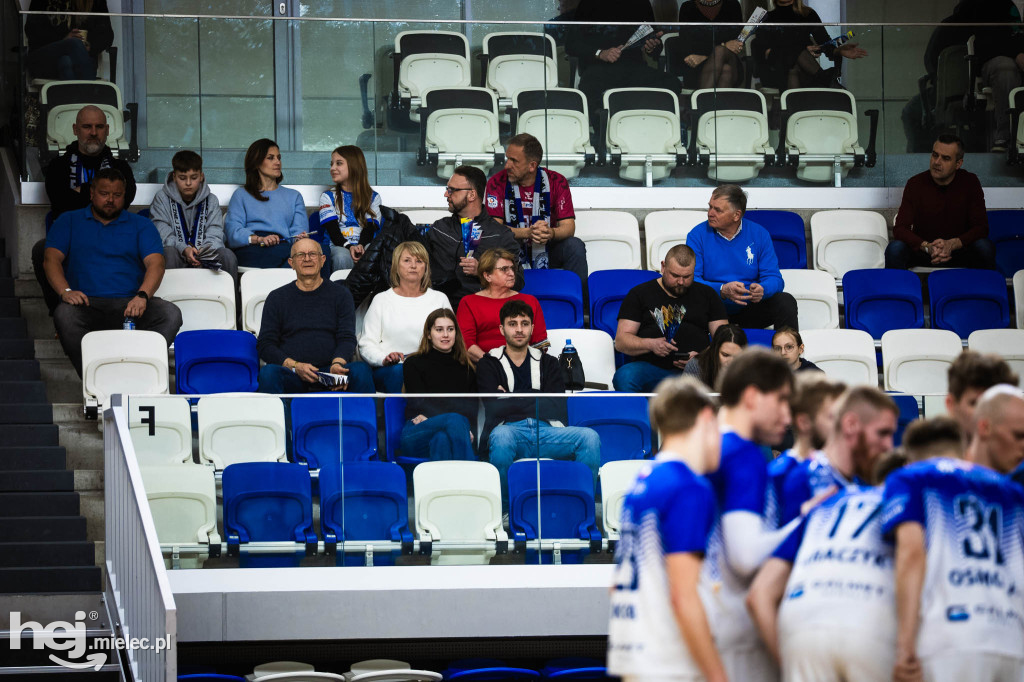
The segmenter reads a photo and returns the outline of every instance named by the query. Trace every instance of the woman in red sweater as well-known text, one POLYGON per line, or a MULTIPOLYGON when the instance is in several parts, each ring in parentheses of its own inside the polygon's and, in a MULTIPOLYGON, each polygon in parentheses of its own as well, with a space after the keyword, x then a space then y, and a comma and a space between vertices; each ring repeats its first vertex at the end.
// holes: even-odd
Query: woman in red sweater
POLYGON ((530 343, 535 344, 546 339, 547 333, 542 310, 536 298, 530 295, 517 292, 512 288, 515 282, 514 254, 504 249, 498 248, 485 251, 479 259, 478 275, 483 289, 473 295, 465 296, 460 302, 457 314, 457 320, 471 359, 475 364, 486 353, 492 349, 504 345, 505 340, 500 331, 499 309, 508 301, 516 299, 524 301, 532 308, 534 315, 534 328, 530 343))

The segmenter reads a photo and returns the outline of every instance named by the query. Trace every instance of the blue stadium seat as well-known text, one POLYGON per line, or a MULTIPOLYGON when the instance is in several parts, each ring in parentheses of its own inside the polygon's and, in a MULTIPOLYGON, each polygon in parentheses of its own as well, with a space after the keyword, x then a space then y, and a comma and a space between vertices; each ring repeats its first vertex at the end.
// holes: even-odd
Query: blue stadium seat
POLYGON ((614 394, 592 395, 574 395, 568 399, 568 424, 572 426, 589 427, 597 432, 601 440, 602 464, 616 460, 648 458, 652 453, 652 431, 649 419, 647 398, 640 396, 618 395, 614 394))
POLYGON ((151 212, 150 208, 146 207, 141 209, 137 212, 138 215, 147 218, 151 218, 151 212))
POLYGON ((537 298, 543 311, 546 326, 553 329, 564 328, 580 329, 584 327, 584 306, 581 281, 575 273, 566 270, 552 269, 526 269, 524 273, 525 285, 521 293, 529 294, 537 298))
POLYGON ((175 357, 176 393, 195 395, 228 392, 256 392, 259 367, 256 336, 248 332, 237 330, 194 330, 180 333, 176 336, 174 345, 175 357))
POLYGON ((630 289, 645 282, 660 277, 660 273, 647 270, 616 269, 591 272, 588 278, 588 288, 591 305, 590 316, 590 328, 605 331, 614 339, 617 328, 617 317, 621 303, 630 289))
MULTIPOLYGON (((318 542, 313 525, 311 480, 307 468, 298 464, 279 462, 249 462, 228 465, 224 470, 222 479, 224 528, 230 553, 237 550, 241 544, 253 541, 291 541, 309 544, 318 542)), ((304 551, 281 554, 240 554, 239 567, 271 567, 298 566, 304 551)))
POLYGON ((762 209, 746 211, 744 217, 764 227, 770 234, 779 264, 780 269, 807 269, 807 255, 806 234, 803 218, 798 214, 791 211, 762 209))
POLYGON ((860 269, 848 271, 843 277, 843 290, 846 327, 867 332, 875 339, 880 339, 885 332, 894 329, 922 328, 924 324, 923 301, 920 280, 916 274, 907 270, 884 269, 860 269))
POLYGON ((549 679, 574 680, 595 680, 608 678, 607 670, 602 660, 580 657, 568 657, 549 660, 541 671, 544 678, 549 679))
MULTIPOLYGON (((409 527, 407 485, 405 473, 401 467, 394 463, 366 461, 327 466, 321 469, 319 478, 321 522, 325 543, 334 543, 339 541, 378 540, 412 543, 414 537, 409 527)), ((364 554, 336 553, 336 565, 365 565, 364 554)), ((400 551, 384 554, 374 554, 373 565, 391 565, 400 551)))
POLYGON ((536 680, 540 678, 540 673, 532 669, 507 667, 503 661, 492 659, 478 658, 474 659, 463 659, 453 662, 443 673, 445 680, 458 680, 462 682, 490 682, 495 681, 536 680))
POLYGON ((293 445, 293 455, 296 462, 307 464, 310 470, 318 469, 322 466, 341 461, 349 462, 375 459, 378 450, 376 412, 374 399, 370 397, 337 397, 325 396, 293 398, 291 406, 293 445))
MULTIPOLYGON (((593 474, 587 466, 579 462, 542 459, 528 459, 515 462, 508 469, 509 503, 509 528, 516 542, 537 539, 577 539, 600 542, 601 536, 596 526, 593 474)), ((581 563, 588 550, 561 552, 562 563, 581 563)), ((526 564, 538 563, 536 552, 527 551, 526 564)), ((552 563, 551 552, 544 551, 539 558, 541 563, 552 563)))
POLYGON ((757 345, 766 347, 770 349, 772 345, 772 341, 775 331, 771 329, 747 328, 743 329, 747 337, 748 345, 757 345))
POLYGON ((895 401, 900 411, 898 418, 897 428, 893 438, 893 443, 894 447, 900 446, 905 428, 913 421, 920 417, 919 407, 916 396, 905 394, 889 393, 890 397, 895 401))
POLYGON ((1024 210, 991 210, 987 212, 989 227, 989 238, 994 244, 996 251, 996 262, 1001 273, 1007 278, 1012 278, 1017 271, 1024 269, 1024 210))
POLYGON ((967 269, 934 270, 928 277, 928 286, 932 328, 952 330, 965 340, 973 331, 983 329, 999 329, 1009 327, 1009 305, 1005 280, 998 271, 967 269))
POLYGON ((413 465, 428 461, 429 457, 421 457, 407 456, 402 453, 400 446, 402 430, 406 422, 405 415, 406 399, 402 397, 386 397, 384 401, 385 441, 386 461, 413 465))

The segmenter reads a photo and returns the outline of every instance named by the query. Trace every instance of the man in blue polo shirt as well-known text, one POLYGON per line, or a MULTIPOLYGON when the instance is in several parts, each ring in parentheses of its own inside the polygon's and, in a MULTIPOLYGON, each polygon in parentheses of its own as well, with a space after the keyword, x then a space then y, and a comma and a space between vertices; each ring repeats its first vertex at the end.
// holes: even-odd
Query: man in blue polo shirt
POLYGON ((743 218, 746 208, 746 195, 738 185, 726 184, 715 188, 709 201, 708 220, 694 227, 687 236, 686 243, 696 254, 695 280, 713 288, 724 300, 730 323, 747 328, 785 328, 798 329, 797 303, 793 296, 783 291, 784 284, 770 235, 762 226, 743 218))
POLYGON ((163 246, 158 232, 150 220, 124 210, 126 185, 125 177, 118 169, 104 168, 96 171, 90 190, 91 206, 63 213, 53 225, 48 235, 44 260, 44 267, 48 282, 60 296, 61 301, 54 313, 54 323, 64 350, 81 377, 82 373, 81 341, 88 332, 122 327, 126 319, 131 318, 138 329, 152 330, 162 334, 170 345, 182 323, 181 311, 174 304, 154 297, 164 274, 163 246))

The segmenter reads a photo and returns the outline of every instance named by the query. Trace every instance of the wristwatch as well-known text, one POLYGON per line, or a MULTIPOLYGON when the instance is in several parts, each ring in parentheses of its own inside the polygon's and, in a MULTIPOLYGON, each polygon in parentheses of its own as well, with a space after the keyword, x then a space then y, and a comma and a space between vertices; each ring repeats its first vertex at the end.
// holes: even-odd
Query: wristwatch
POLYGON ((139 290, 136 294, 137 297, 141 297, 145 300, 148 301, 149 299, 149 295, 143 290, 139 290))

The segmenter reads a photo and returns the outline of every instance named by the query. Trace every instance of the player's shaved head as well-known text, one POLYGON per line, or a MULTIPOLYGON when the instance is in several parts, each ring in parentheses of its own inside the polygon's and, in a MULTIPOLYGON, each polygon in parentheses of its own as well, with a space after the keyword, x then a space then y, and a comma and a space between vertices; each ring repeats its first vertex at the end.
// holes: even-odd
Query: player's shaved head
POLYGON ((980 398, 975 409, 975 429, 968 453, 971 461, 990 467, 1002 473, 1008 473, 1016 469, 1024 458, 1024 394, 1017 386, 1006 384, 999 384, 988 389, 980 398))

